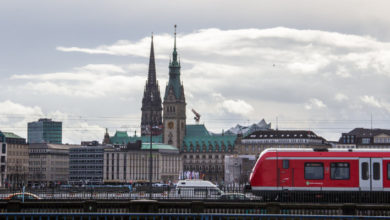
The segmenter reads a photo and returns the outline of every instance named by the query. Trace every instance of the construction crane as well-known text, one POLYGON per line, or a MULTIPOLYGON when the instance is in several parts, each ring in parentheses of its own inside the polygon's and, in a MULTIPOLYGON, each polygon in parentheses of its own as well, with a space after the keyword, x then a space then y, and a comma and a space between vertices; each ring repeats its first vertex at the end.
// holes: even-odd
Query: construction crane
POLYGON ((197 124, 199 124, 200 119, 201 115, 193 109, 192 108, 192 112, 193 112, 195 116, 194 119, 197 124))

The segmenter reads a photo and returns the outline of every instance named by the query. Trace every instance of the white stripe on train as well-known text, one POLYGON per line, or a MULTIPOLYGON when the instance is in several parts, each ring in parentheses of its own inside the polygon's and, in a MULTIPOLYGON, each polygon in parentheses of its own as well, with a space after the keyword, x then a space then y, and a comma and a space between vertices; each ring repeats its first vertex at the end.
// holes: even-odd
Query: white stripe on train
MULTIPOLYGON (((369 191, 371 190, 361 190, 360 187, 258 187, 252 186, 252 190, 255 191, 281 191, 285 190, 296 191, 369 191)), ((390 191, 390 188, 385 188, 379 187, 381 188, 373 188, 371 191, 390 191)))

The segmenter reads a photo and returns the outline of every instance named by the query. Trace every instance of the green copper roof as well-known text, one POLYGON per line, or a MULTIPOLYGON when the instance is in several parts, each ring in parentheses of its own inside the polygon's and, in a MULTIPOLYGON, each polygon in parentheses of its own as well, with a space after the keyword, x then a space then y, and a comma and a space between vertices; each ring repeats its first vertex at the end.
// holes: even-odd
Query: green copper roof
POLYGON ((172 55, 173 59, 174 60, 170 61, 169 68, 169 80, 167 85, 165 91, 164 99, 167 99, 170 89, 172 89, 176 99, 180 99, 182 95, 182 92, 183 88, 181 84, 180 77, 180 72, 181 66, 177 56, 178 54, 176 48, 176 25, 175 27, 174 47, 174 49, 172 55))
POLYGON ((123 138, 127 138, 128 136, 127 132, 125 131, 116 131, 115 135, 114 136, 114 137, 123 138))
POLYGON ((214 135, 210 134, 204 125, 186 125, 186 135, 184 138, 184 145, 182 150, 191 151, 191 145, 193 150, 198 145, 200 151, 227 151, 229 147, 233 147, 236 139, 236 135, 224 135, 226 136, 218 135, 214 135))
POLYGON ((210 136, 210 135, 205 126, 203 125, 186 125, 186 137, 201 136, 210 136))
MULTIPOLYGON (((128 136, 127 132, 125 131, 116 131, 115 135, 111 137, 110 138, 110 142, 113 144, 122 144, 133 143, 139 140, 141 140, 143 144, 144 143, 146 142, 150 143, 150 136, 128 136)), ((161 143, 162 141, 162 135, 157 135, 159 136, 152 136, 152 143, 161 143)))
MULTIPOLYGON (((152 149, 155 150, 178 150, 177 148, 171 145, 169 145, 158 143, 153 143, 152 145, 152 149)), ((150 148, 150 143, 143 143, 141 149, 144 150, 149 150, 150 148)))
POLYGON ((2 132, 6 138, 14 138, 23 139, 23 138, 11 132, 2 132))
POLYGON ((190 151, 191 151, 191 145, 193 149, 197 146, 199 146, 199 151, 214 151, 212 152, 219 151, 228 151, 228 147, 233 147, 237 136, 229 135, 227 136, 195 136, 191 137, 187 136, 184 139, 184 143, 183 150, 190 151))

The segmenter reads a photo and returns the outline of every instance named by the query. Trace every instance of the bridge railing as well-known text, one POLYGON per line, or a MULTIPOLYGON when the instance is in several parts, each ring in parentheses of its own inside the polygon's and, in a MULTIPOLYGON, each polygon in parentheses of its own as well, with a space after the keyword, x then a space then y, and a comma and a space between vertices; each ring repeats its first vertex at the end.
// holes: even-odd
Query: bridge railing
POLYGON ((373 205, 345 204, 322 204, 300 203, 292 204, 278 203, 242 202, 212 201, 179 201, 133 200, 114 200, 110 201, 106 200, 89 200, 85 201, 65 200, 41 200, 24 202, 15 200, 9 201, 0 201, 0 213, 81 213, 85 212, 98 213, 178 213, 187 214, 202 213, 215 214, 219 213, 224 214, 276 214, 299 215, 346 215, 369 216, 390 216, 390 205, 377 204, 373 205))
POLYGON ((124 213, 50 213, 0 213, 0 219, 10 219, 17 220, 32 219, 30 220, 38 219, 53 220, 68 219, 75 220, 73 219, 82 220, 102 220, 125 219, 165 220, 234 220, 267 220, 282 219, 286 220, 295 219, 293 220, 300 219, 302 220, 307 219, 313 219, 326 220, 330 219, 335 220, 349 220, 358 219, 362 220, 367 219, 390 219, 390 217, 384 216, 366 217, 358 216, 340 216, 334 215, 332 216, 316 215, 309 216, 305 215, 285 215, 269 214, 265 215, 253 214, 207 214, 203 213, 195 214, 160 214, 124 213))

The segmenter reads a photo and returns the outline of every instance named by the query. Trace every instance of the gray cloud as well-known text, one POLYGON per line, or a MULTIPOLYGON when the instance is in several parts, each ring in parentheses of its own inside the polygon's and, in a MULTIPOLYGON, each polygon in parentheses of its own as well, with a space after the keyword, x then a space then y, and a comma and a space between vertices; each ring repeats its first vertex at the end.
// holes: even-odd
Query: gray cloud
MULTIPOLYGON (((257 121, 264 117, 270 122, 279 117, 279 128, 312 129, 327 138, 336 139, 343 132, 355 126, 366 127, 366 121, 362 120, 372 113, 377 117, 378 126, 387 127, 383 122, 390 117, 389 99, 387 96, 390 79, 390 43, 381 41, 371 37, 315 30, 302 30, 280 27, 265 29, 234 29, 230 30, 212 29, 203 29, 178 35, 178 46, 182 67, 182 78, 186 92, 188 110, 194 108, 200 113, 207 126, 215 131, 230 127, 239 122, 257 121)), ((67 97, 72 98, 72 102, 85 102, 78 106, 81 112, 92 112, 96 111, 88 103, 91 97, 95 102, 108 103, 101 106, 99 112, 109 115, 115 110, 115 117, 128 118, 121 121, 102 121, 95 126, 117 129, 138 129, 142 93, 147 71, 147 58, 149 54, 150 36, 134 41, 121 40, 111 45, 107 44, 90 47, 75 45, 70 47, 58 46, 57 50, 73 54, 82 53, 93 57, 100 54, 129 57, 130 64, 120 65, 114 63, 96 64, 88 64, 65 71, 37 74, 15 74, 8 80, 17 85, 14 89, 28 93, 42 94, 46 96, 67 97), (144 58, 142 62, 137 58, 144 58)), ((162 96, 168 76, 168 60, 172 50, 173 37, 166 34, 155 34, 155 51, 157 59, 157 70, 162 96)), ((188 122, 191 123, 191 112, 188 112, 188 122)))

